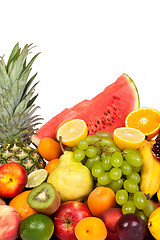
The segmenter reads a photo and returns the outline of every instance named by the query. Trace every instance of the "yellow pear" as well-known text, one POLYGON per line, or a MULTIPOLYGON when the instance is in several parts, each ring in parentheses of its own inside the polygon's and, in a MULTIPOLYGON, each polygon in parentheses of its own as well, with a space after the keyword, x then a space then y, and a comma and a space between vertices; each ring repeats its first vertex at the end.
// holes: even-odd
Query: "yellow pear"
POLYGON ((53 170, 49 176, 47 180, 47 182, 51 183, 55 188, 59 194, 62 202, 68 201, 77 200, 81 201, 86 198, 91 191, 92 191, 93 187, 93 180, 90 172, 89 169, 80 162, 76 162, 73 158, 73 152, 69 151, 65 151, 63 155, 61 155, 59 163, 56 169, 53 170))

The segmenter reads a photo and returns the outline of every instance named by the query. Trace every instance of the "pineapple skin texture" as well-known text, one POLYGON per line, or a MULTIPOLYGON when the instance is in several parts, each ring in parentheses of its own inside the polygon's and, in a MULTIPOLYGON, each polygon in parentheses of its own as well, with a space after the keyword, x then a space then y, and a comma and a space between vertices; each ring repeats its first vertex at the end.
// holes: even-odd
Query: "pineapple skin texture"
POLYGON ((15 162, 22 165, 24 167, 28 174, 36 170, 44 168, 46 164, 42 157, 41 156, 38 152, 38 150, 31 147, 27 144, 21 144, 21 146, 19 146, 14 143, 14 145, 12 145, 8 144, 6 147, 0 148, 0 166, 3 164, 11 162, 15 162))

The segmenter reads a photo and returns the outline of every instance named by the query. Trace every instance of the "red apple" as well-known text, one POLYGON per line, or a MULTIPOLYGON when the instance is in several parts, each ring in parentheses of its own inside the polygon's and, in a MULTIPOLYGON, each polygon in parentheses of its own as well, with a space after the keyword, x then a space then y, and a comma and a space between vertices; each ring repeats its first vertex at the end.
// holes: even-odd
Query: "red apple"
POLYGON ((68 202, 62 203, 59 208, 55 213, 52 218, 53 219, 55 228, 54 233, 60 240, 77 240, 76 236, 75 235, 75 227, 80 220, 86 217, 90 217, 92 216, 88 208, 84 203, 76 201, 70 201, 68 202))
POLYGON ((14 162, 9 162, 11 163, 6 163, 0 166, 0 196, 6 198, 12 198, 19 194, 24 188, 27 182, 28 178, 27 172, 26 171, 23 166, 19 164, 14 162))
POLYGON ((18 235, 18 233, 19 225, 21 221, 20 216, 19 216, 17 211, 13 208, 7 205, 1 205, 0 208, 0 239, 3 240, 12 240, 17 239, 18 235))
POLYGON ((108 230, 112 232, 116 232, 116 228, 117 222, 119 219, 123 214, 121 208, 111 208, 103 212, 101 218, 105 224, 105 225, 107 229, 108 230))

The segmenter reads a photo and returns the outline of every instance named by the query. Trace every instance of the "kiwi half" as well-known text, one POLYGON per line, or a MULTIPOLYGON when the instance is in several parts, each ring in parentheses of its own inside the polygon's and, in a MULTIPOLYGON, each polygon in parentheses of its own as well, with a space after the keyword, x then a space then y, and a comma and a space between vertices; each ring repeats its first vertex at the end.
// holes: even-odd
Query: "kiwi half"
POLYGON ((58 193, 52 184, 45 182, 32 189, 27 198, 27 203, 36 211, 43 214, 50 215, 54 213, 59 207, 61 203, 60 197, 58 193))

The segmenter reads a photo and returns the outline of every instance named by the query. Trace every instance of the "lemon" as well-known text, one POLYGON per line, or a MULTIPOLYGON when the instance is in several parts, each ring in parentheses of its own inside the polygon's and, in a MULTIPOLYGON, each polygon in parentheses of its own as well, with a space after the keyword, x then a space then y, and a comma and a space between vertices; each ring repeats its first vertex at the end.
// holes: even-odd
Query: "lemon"
POLYGON ((26 186, 26 188, 31 188, 35 187, 39 185, 46 180, 48 175, 48 171, 44 169, 38 169, 40 170, 36 170, 32 172, 28 175, 28 180, 26 186))
POLYGON ((84 120, 80 119, 75 119, 64 122, 64 124, 60 124, 60 125, 57 130, 56 136, 59 141, 61 137, 62 139, 62 143, 67 146, 72 147, 78 144, 79 140, 84 139, 87 135, 88 133, 88 129, 86 124, 84 120))
POLYGON ((138 149, 142 144, 145 139, 145 135, 139 130, 134 128, 126 127, 122 127, 120 128, 116 128, 113 133, 113 137, 114 141, 118 147, 122 150, 129 148, 138 149))
POLYGON ((54 224, 50 217, 47 216, 43 214, 33 214, 24 219, 20 224, 19 229, 19 233, 22 240, 49 240, 53 234, 54 230, 54 224))

